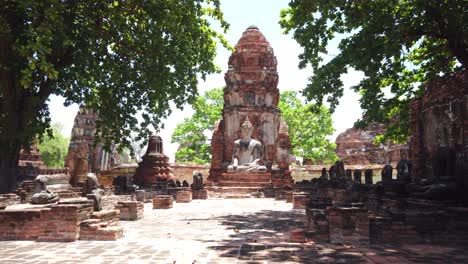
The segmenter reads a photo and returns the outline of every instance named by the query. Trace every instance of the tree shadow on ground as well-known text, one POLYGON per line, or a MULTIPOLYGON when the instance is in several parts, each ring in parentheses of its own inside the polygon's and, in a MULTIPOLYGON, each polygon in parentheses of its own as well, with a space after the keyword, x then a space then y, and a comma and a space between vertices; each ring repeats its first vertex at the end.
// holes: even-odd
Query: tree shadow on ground
MULTIPOLYGON (((290 232, 295 229, 305 228, 305 217, 303 211, 296 210, 288 211, 263 210, 259 212, 248 214, 235 214, 217 217, 210 220, 217 220, 224 226, 233 233, 226 239, 214 241, 218 244, 209 248, 216 251, 221 258, 233 258, 251 263, 278 262, 319 263, 421 263, 462 263, 468 259, 468 249, 461 246, 441 246, 424 244, 416 245, 399 245, 379 244, 355 247, 325 243, 290 243, 290 232)), ((203 221, 208 219, 186 219, 190 221, 203 221)))
MULTIPOLYGON (((209 248, 216 250, 220 257, 231 258, 236 258, 240 261, 250 261, 252 263, 265 261, 276 262, 323 263, 337 262, 348 263, 367 263, 366 258, 362 254, 347 247, 332 245, 322 245, 311 243, 290 243, 290 232, 291 230, 304 228, 305 218, 304 212, 300 210, 286 211, 263 210, 258 212, 249 214, 233 214, 214 218, 232 232, 229 238, 217 241, 217 245, 209 248)), ((203 219, 186 219, 190 221, 198 221, 203 219)))

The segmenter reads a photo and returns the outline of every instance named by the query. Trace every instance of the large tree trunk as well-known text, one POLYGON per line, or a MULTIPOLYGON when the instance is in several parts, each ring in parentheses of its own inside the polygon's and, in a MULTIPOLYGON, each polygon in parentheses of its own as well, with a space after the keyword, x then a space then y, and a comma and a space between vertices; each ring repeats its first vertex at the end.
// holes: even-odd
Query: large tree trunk
MULTIPOLYGON (((21 95, 15 86, 15 74, 6 67, 0 67, 0 193, 6 193, 14 191, 16 188, 16 171, 19 159, 19 156, 22 145, 20 134, 24 127, 20 125, 22 118, 21 119, 17 112, 25 107, 18 107, 21 95)), ((0 38, 0 65, 10 65, 11 57, 11 47, 8 39, 4 38, 0 38)))
POLYGON ((7 193, 12 192, 16 189, 17 185, 16 178, 16 171, 19 159, 19 156, 21 148, 20 144, 13 143, 7 144, 9 146, 3 145, 3 143, 6 143, 3 138, 0 142, 2 143, 2 147, 0 150, 0 193, 7 193))

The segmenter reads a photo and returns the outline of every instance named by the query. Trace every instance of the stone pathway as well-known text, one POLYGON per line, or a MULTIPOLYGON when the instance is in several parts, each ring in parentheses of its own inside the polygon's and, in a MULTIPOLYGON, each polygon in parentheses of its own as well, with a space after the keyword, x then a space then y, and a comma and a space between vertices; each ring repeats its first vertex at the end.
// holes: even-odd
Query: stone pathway
POLYGON ((260 199, 195 200, 186 204, 174 204, 174 208, 166 210, 152 210, 151 204, 145 204, 145 218, 135 222, 121 222, 125 228, 124 238, 114 242, 82 241, 67 243, 33 242, 27 241, 0 241, 0 264, 15 263, 184 263, 336 263, 468 263, 468 248, 460 248, 424 245, 389 246, 385 245, 371 245, 367 247, 353 247, 341 245, 306 243, 302 244, 288 242, 290 230, 303 227, 304 219, 304 210, 291 210, 292 204, 265 198, 260 199))

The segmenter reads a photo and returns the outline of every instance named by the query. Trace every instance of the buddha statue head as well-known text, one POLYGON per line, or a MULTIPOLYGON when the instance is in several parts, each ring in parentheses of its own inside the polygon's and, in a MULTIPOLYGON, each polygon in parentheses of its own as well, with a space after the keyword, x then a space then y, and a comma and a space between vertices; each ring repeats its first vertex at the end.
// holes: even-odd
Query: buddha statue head
POLYGON ((253 130, 253 126, 251 122, 249 121, 248 116, 245 121, 242 123, 241 127, 241 131, 243 138, 248 138, 250 139, 252 135, 253 130))

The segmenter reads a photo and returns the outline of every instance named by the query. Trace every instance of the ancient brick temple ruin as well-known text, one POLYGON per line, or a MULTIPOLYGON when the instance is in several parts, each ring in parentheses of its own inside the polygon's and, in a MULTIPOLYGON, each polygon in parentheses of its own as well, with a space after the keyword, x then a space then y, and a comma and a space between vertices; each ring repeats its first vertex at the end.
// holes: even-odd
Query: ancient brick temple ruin
POLYGON ((380 164, 397 164, 399 160, 408 158, 408 148, 407 144, 397 144, 387 143, 379 145, 374 145, 374 140, 376 136, 384 133, 386 129, 385 125, 381 124, 370 124, 365 130, 354 128, 350 128, 338 135, 335 142, 336 144, 336 155, 347 165, 357 165, 380 164))
POLYGON ((210 172, 208 180, 220 185, 229 185, 229 183, 236 185, 242 185, 249 181, 256 181, 264 185, 281 186, 291 185, 291 177, 289 169, 289 156, 290 142, 287 124, 281 118, 278 106, 279 98, 277 64, 272 48, 264 36, 256 26, 251 26, 245 30, 235 48, 235 52, 229 58, 229 68, 225 75, 226 87, 224 91, 224 105, 222 119, 215 124, 211 145, 212 149, 212 159, 210 172), (252 138, 261 142, 263 154, 263 164, 268 170, 263 174, 227 174, 227 166, 233 163, 234 141, 242 137, 241 126, 248 119, 253 127, 252 138))
POLYGON ((69 168, 72 183, 82 182, 86 180, 86 174, 89 172, 96 172, 108 169, 116 164, 116 154, 105 151, 102 145, 95 142, 96 121, 98 118, 98 113, 94 112, 92 109, 81 106, 75 118, 71 136, 69 148, 65 163, 65 166, 69 168))
POLYGON ((42 159, 36 144, 34 144, 28 149, 21 149, 20 156, 17 171, 17 182, 30 181, 34 180, 36 176, 41 175, 46 175, 63 173, 67 173, 67 168, 55 168, 46 166, 42 159))
POLYGON ((464 187, 465 191, 468 191, 468 71, 466 70, 453 76, 431 82, 430 84, 426 86, 424 96, 411 102, 410 128, 412 136, 410 142, 413 177, 417 180, 423 178, 436 178, 443 180, 455 181, 459 185, 464 187))

